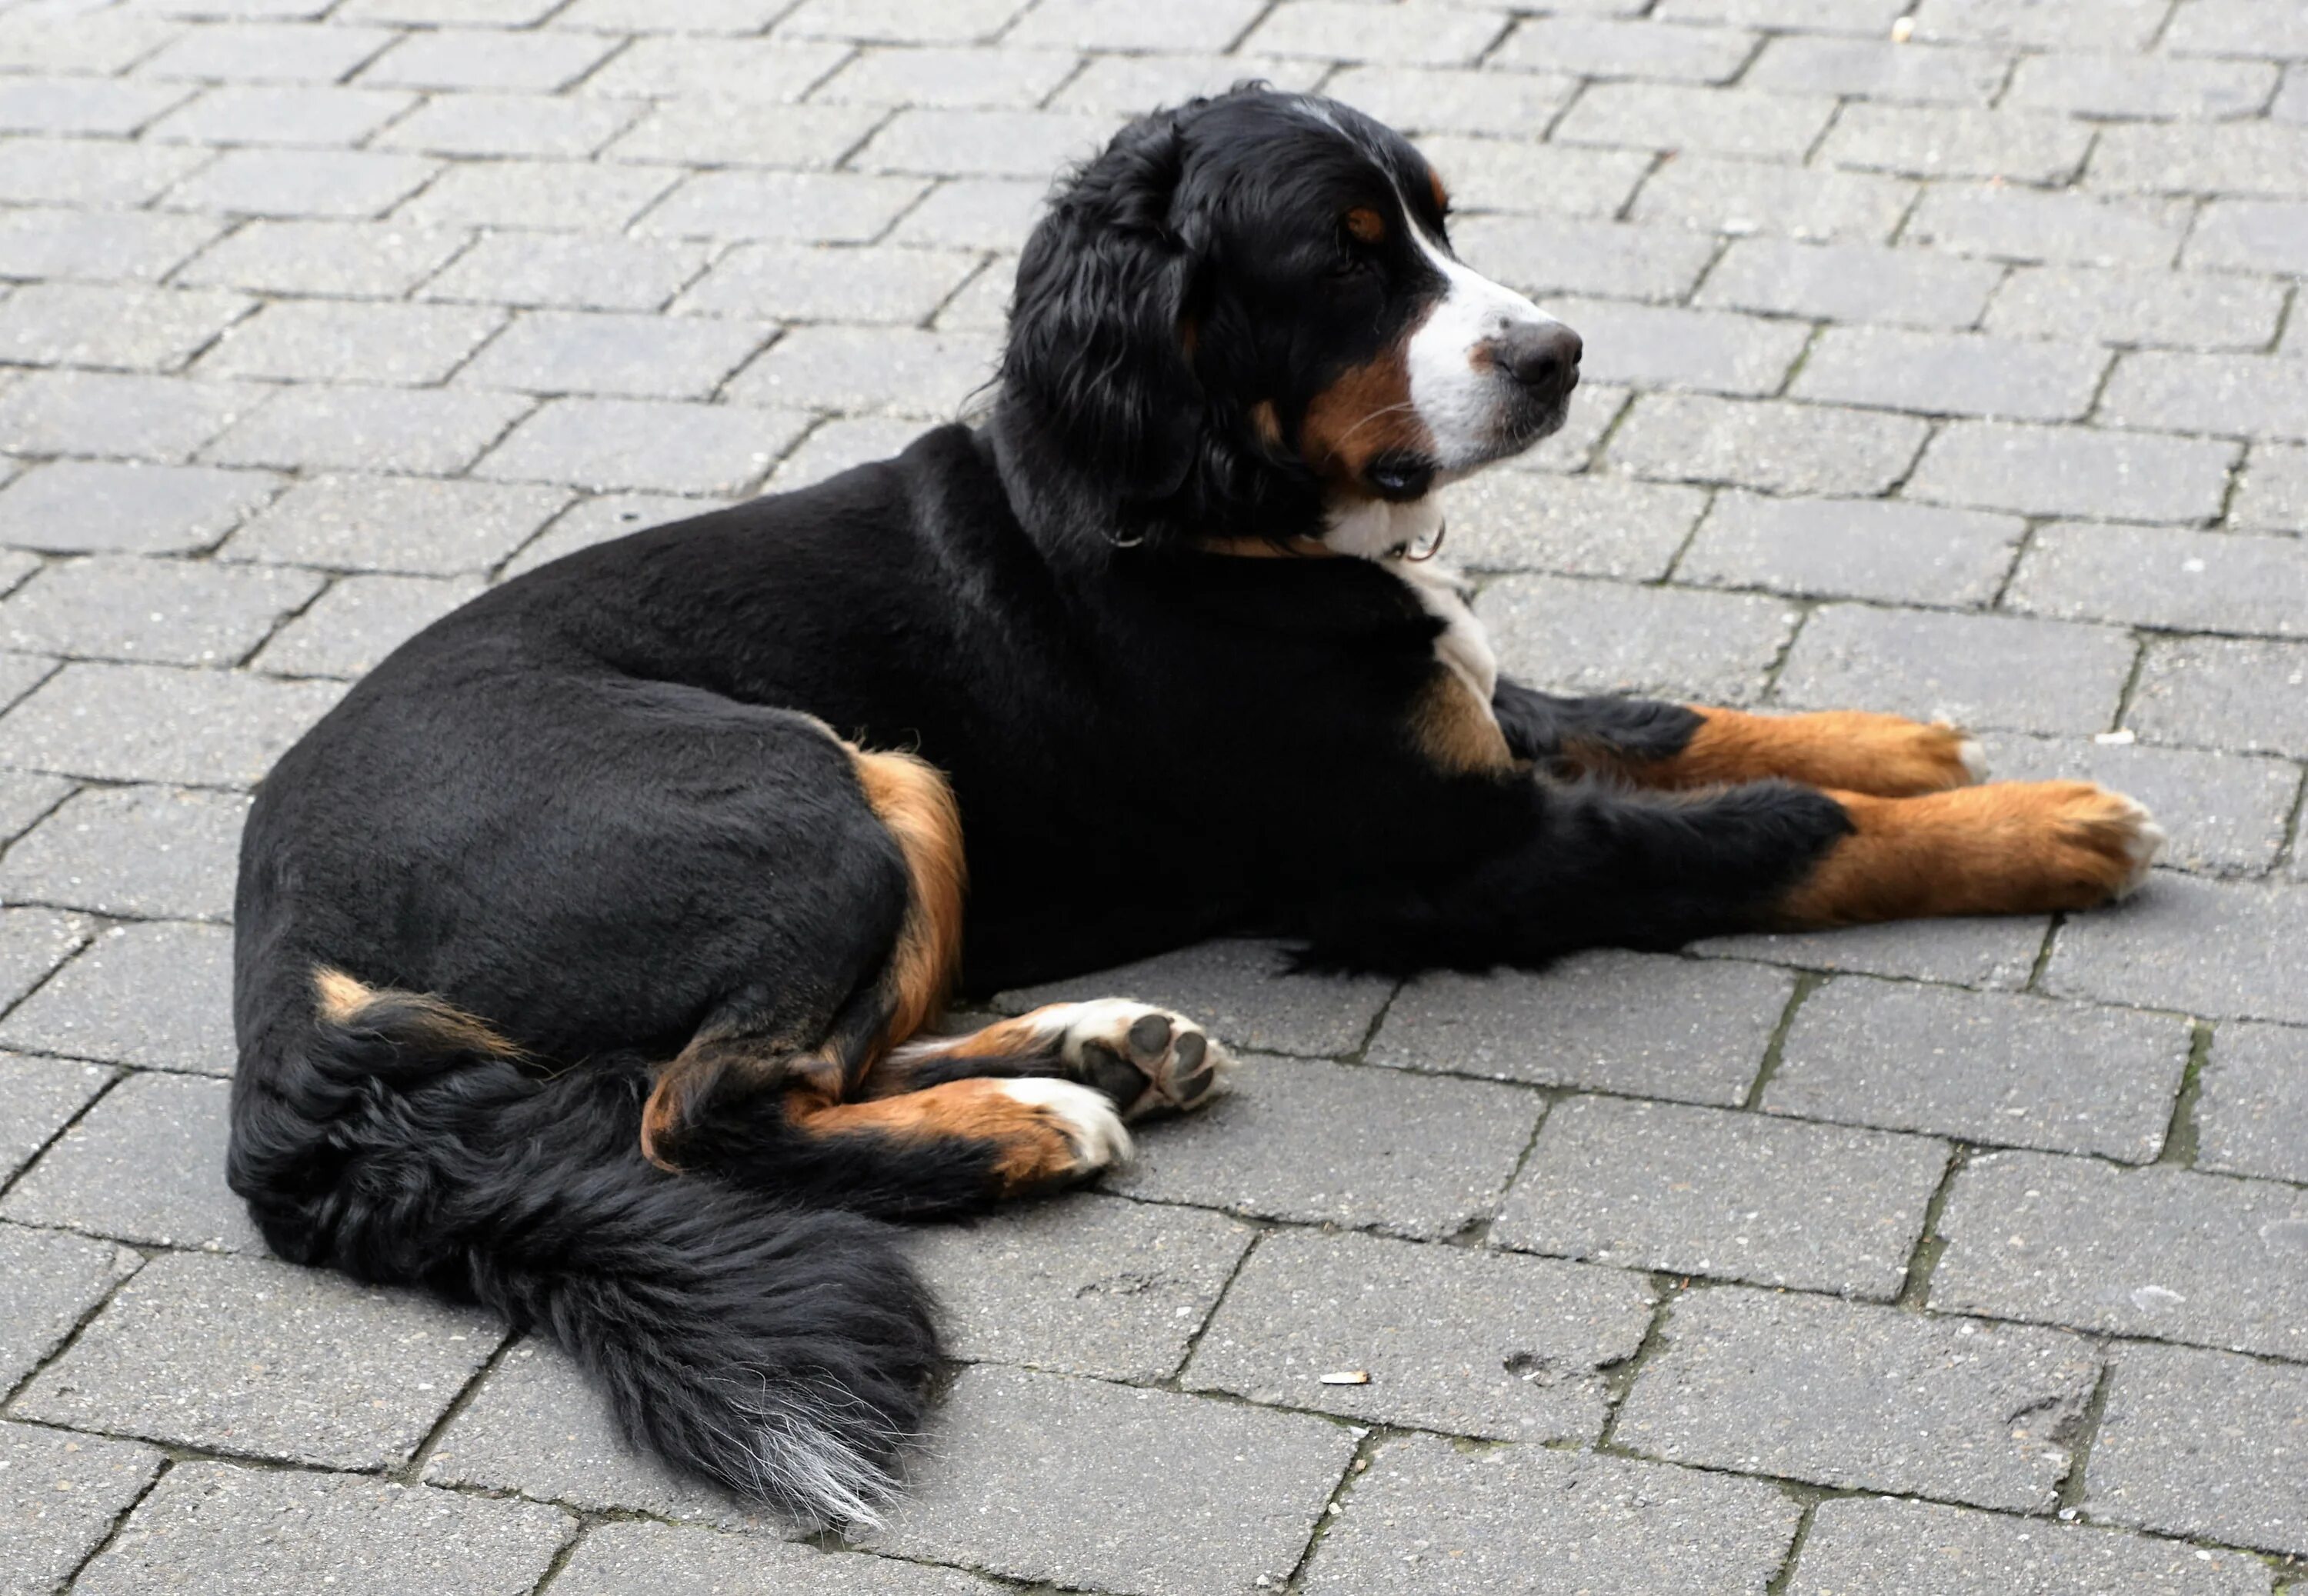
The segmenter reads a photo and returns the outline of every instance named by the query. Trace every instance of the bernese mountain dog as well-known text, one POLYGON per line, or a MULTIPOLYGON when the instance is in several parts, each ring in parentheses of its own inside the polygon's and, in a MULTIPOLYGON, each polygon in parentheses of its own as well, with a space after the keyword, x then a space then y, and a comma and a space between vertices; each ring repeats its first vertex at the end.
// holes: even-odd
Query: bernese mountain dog
POLYGON ((573 553, 495 588, 415 637, 348 694, 264 780, 245 829, 237 884, 231 1181, 280 1256, 481 1302, 572 1351, 640 1446, 806 1522, 870 1521, 924 1415, 939 1353, 932 1304, 885 1222, 956 1214, 1083 1178, 1128 1154, 1131 1120, 1197 1106, 1222 1086, 1231 1061, 1188 1017, 1121 998, 1049 1007, 961 1035, 933 1028, 947 993, 1047 982, 1230 931, 1294 938, 1313 962, 1382 971, 1530 965, 1596 944, 1664 949, 1715 932, 2097 905, 2140 883, 2161 836, 2133 802, 2082 783, 1981 785, 1976 747, 1955 728, 1856 712, 1791 716, 1542 693, 1499 676, 1483 627, 1434 553, 1444 532, 1436 490, 1558 428, 1580 373, 1579 336, 1453 255, 1444 184, 1404 139, 1340 103, 1252 85, 1136 121, 1060 185, 1024 249, 988 419, 932 429, 893 460, 573 553))

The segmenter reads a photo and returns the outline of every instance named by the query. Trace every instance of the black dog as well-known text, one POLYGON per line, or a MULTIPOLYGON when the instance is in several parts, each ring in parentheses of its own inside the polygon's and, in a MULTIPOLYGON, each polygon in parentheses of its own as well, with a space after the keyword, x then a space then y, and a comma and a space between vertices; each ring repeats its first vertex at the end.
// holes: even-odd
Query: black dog
POLYGON ((923 1033, 952 983, 984 990, 1092 969, 1228 930, 1296 936, 1318 961, 1380 969, 1528 965, 1597 943, 1661 948, 1728 929, 2095 905, 2140 880, 2159 835, 2131 802, 2080 784, 1971 788, 1976 754, 1954 729, 1872 716, 1761 716, 1660 704, 1551 698, 1498 679, 1482 629, 1428 553, 1442 528, 1431 490, 1552 431, 1577 380, 1578 337, 1451 255, 1443 186, 1404 141, 1340 104, 1251 88, 1138 122, 1062 188, 1024 252, 991 423, 933 430, 891 462, 574 554, 495 589, 399 649, 280 762, 250 817, 238 880, 233 1181, 281 1255, 482 1301, 572 1349, 639 1440, 677 1464, 813 1520, 866 1518, 922 1409, 937 1351, 928 1300, 878 1219, 951 1214, 1093 1171, 1127 1152, 1124 1120, 1199 1103, 1221 1084, 1225 1056, 1184 1017, 1120 1000, 1054 1008, 958 1039, 923 1033))

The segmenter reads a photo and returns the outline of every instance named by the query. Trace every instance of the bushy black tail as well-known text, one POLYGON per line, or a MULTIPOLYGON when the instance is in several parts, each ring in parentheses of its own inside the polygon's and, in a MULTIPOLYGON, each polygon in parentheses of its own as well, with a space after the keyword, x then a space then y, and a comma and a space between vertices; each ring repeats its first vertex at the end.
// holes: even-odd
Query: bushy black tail
POLYGON ((568 1348, 606 1393, 629 1440, 680 1468, 811 1524, 871 1523, 922 1416, 937 1351, 932 1301, 884 1225, 848 1213, 796 1208, 706 1176, 665 1174, 639 1155, 642 1072, 599 1063, 547 1080, 523 1068, 485 1027, 418 995, 352 988, 361 995, 277 1028, 287 1045, 246 1047, 237 1087, 228 1175, 275 1250, 290 1260, 337 1267, 366 1281, 419 1283, 491 1308, 568 1348))

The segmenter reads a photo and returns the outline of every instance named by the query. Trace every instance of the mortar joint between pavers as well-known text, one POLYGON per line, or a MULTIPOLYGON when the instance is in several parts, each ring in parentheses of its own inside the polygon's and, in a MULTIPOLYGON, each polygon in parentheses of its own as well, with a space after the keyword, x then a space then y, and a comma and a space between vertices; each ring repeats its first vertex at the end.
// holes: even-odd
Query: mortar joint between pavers
POLYGON ((2115 709, 2106 730, 2112 733, 2121 730, 2132 708, 2144 669, 2150 636, 2144 629, 2135 628, 2130 630, 2135 647, 2130 667, 2119 690, 2115 709))
POLYGON ((1778 1570, 1764 1587, 1765 1596, 1784 1596, 1796 1573, 1802 1551, 1813 1523, 1819 1497, 1804 1503, 1784 1559, 1778 1570))
POLYGON ((120 1508, 102 1536, 56 1585, 56 1590, 69 1591, 75 1585, 79 1577, 118 1540, 133 1514, 151 1495, 175 1467, 176 1459, 164 1454, 151 1479, 120 1508))
POLYGON ((506 1327, 496 1347, 462 1385, 401 1465, 386 1469, 384 1477, 394 1483, 422 1484, 422 1473, 449 1429, 475 1399, 484 1381, 498 1368, 521 1337, 506 1327))
POLYGON ((2202 1091, 2202 1074, 2210 1056, 2215 1029, 2209 1021, 2196 1019, 2191 1021, 2191 1043, 2188 1059, 2156 1164, 2192 1169, 2197 1160, 2199 1137, 2197 1111, 2202 1091))
POLYGON ((1923 1222, 1899 1291, 1894 1300, 1896 1306, 1919 1311, 1927 1308, 1931 1277, 1948 1245, 1938 1228, 1958 1178, 1977 1150, 1971 1144, 1955 1143, 1941 1179, 1926 1204, 1923 1222))
MULTIPOLYGON (((2013 544, 2003 572, 1985 608, 1989 613, 2009 614, 2005 607, 2006 598, 2021 565, 2035 545, 2038 531, 2057 518, 2031 515, 2024 518, 2021 535, 2013 544)), ((2132 667, 2137 671, 2138 662, 2136 656, 2132 667)))
POLYGON ((1777 385, 1770 391, 1769 398, 1786 399, 1792 397, 1793 386, 1822 341, 1830 325, 1825 321, 1811 321, 1808 333, 1803 345, 1777 385))
POLYGON ((2095 1342, 2094 1349, 2101 1366, 2092 1391, 2077 1420, 2074 1438, 2069 1443, 2070 1466, 2056 1488, 2057 1517, 2071 1523, 2081 1517, 2087 1465, 2107 1406, 2114 1374, 2106 1342, 2095 1342))
POLYGON ((1654 1270, 1649 1276, 1657 1296, 1649 1322, 1634 1352, 1623 1360, 1598 1366, 1597 1372, 1603 1376, 1606 1409, 1605 1424, 1594 1445, 1594 1451, 1617 1455, 1635 1455, 1619 1446, 1615 1433, 1626 1400, 1641 1373, 1666 1345, 1666 1330, 1675 1303, 1690 1291, 1709 1289, 1705 1283, 1694 1283, 1690 1277, 1654 1270))
POLYGON ((1303 1591, 1305 1573, 1333 1524, 1345 1514, 1356 1486, 1371 1465, 1381 1444, 1396 1437, 1415 1433, 1382 1424, 1348 1425, 1356 1434, 1356 1445, 1320 1513, 1297 1560, 1278 1590, 1286 1596, 1303 1591))
MULTIPOLYGON (((345 579, 345 573, 312 567, 273 568, 307 570, 321 578, 320 583, 303 602, 278 613, 272 622, 253 646, 230 661, 228 668, 238 670, 253 669, 255 656, 289 626, 301 618, 345 579)), ((283 673, 265 672, 266 675, 280 675, 283 673)), ((212 559, 214 552, 212 548, 205 553, 212 559)))
POLYGON ((1761 708, 1776 706, 1778 686, 1792 654, 1812 615, 1826 601, 1806 597, 1793 597, 1783 600, 1795 609, 1795 621, 1762 674, 1761 684, 1757 692, 1755 702, 1761 708))
POLYGON ((2302 857, 2302 828, 2304 806, 2308 806, 2308 767, 2296 767, 2304 779, 2296 789, 2284 828, 2284 835, 2277 854, 2270 865, 2270 874, 2287 863, 2298 863, 2302 857))
POLYGON ((1821 972, 1806 971, 1800 974, 1766 1043, 1756 1074, 1739 1106, 1745 1111, 1760 1111, 1764 1092, 1782 1063, 1786 1041, 1800 1008, 1812 993, 1826 983, 1829 977, 1821 972))
MULTIPOLYGON (((52 1133, 37 1146, 13 1175, 0 1180, 0 1199, 4 1199, 28 1175, 42 1157, 85 1119, 99 1102, 108 1096, 122 1081, 135 1071, 115 1064, 109 1067, 114 1072, 80 1108, 59 1124, 52 1133)), ((27 1228, 47 1229, 58 1227, 34 1226, 27 1228)))

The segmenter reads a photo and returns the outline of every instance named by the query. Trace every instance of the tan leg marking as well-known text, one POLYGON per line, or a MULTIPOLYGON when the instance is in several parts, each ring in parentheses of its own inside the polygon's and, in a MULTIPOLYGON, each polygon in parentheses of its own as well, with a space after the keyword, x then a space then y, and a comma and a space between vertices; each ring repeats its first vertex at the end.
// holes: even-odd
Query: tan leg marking
POLYGON ((398 1033, 419 1032, 433 1043, 515 1059, 524 1058, 525 1051, 487 1022, 432 995, 392 988, 374 988, 333 967, 319 965, 312 972, 318 1015, 325 1023, 353 1029, 388 1018, 398 1033))
POLYGON ((1951 725, 1859 711, 1839 711, 1782 716, 1692 706, 1702 721, 1682 752, 1660 760, 1631 760, 1589 748, 1572 751, 1577 762, 1608 768, 1640 785, 1678 788, 1733 784, 1777 777, 1819 787, 1892 797, 1944 791, 1976 783, 1986 768, 1976 742, 1951 725))
POLYGON ((790 1121, 810 1135, 829 1137, 865 1134, 910 1141, 956 1139, 988 1144, 995 1151, 994 1170, 1006 1196, 1081 1177, 1127 1158, 1132 1149, 1128 1134, 1103 1094, 1070 1081, 1028 1077, 966 1079, 867 1102, 830 1104, 806 1092, 787 1098, 790 1121))
POLYGON ((853 760, 868 803, 900 845, 911 877, 909 905, 891 964, 892 1014, 883 1045, 904 1042, 941 1010, 959 966, 966 874, 960 814, 945 775, 924 760, 905 753, 867 751, 852 747, 853 760))
POLYGON ((2141 804, 2082 781, 1994 785, 1908 798, 1884 798, 1852 792, 1830 792, 1849 815, 1856 830, 1835 845, 1779 905, 1774 920, 1788 928, 1821 927, 1935 915, 2035 913, 2091 907, 2126 894, 2142 883, 2164 836, 2141 804))
POLYGON ((1411 725, 1413 739, 1422 755, 1448 775, 1467 775, 1479 772, 1503 775, 1513 772, 1519 766, 1490 708, 1477 700, 1475 691, 1454 672, 1439 665, 1431 682, 1413 708, 1411 725))

